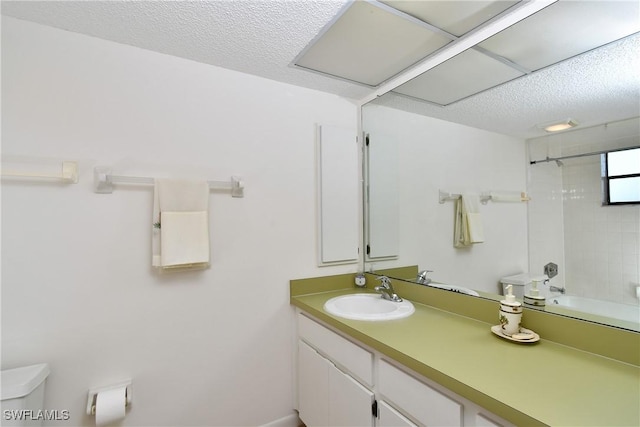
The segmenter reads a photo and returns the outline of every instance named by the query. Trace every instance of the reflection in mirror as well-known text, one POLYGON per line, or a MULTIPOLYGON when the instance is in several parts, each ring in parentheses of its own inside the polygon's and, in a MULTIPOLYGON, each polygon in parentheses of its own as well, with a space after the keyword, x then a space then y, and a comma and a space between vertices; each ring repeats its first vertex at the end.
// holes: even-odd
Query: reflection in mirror
MULTIPOLYGON (((513 138, 378 105, 368 105, 363 108, 363 127, 369 134, 369 151, 375 150, 378 143, 396 146, 397 155, 380 169, 369 168, 369 176, 397 174, 395 217, 388 215, 381 218, 369 213, 367 226, 371 251, 365 268, 370 271, 416 264, 416 269, 392 277, 416 281, 420 270, 435 270, 428 276, 436 283, 474 289, 487 298, 501 293, 501 278, 528 271, 531 277, 549 274, 544 267, 552 262, 558 265, 558 274, 539 288, 547 298, 547 310, 639 331, 638 291, 640 272, 640 204, 603 205, 602 155, 574 156, 579 153, 614 150, 638 145, 640 121, 636 118, 564 134, 531 139, 525 142, 513 138), (485 235, 484 242, 464 248, 454 248, 454 202, 439 203, 439 191, 444 188, 455 192, 512 191, 526 188, 532 200, 521 203, 490 201, 480 207, 485 235), (375 257, 376 253, 389 254, 376 248, 376 228, 398 231, 394 256, 375 257), (564 158, 527 165, 525 159, 564 158), (571 308, 592 314, 574 313, 571 308), (395 224, 387 226, 391 216, 395 224)), ((385 193, 378 194, 371 178, 369 190, 370 207, 384 205, 385 193)), ((520 298, 529 291, 530 280, 519 293, 520 298)))
MULTIPOLYGON (((568 156, 585 151, 617 149, 637 145, 640 123, 637 118, 565 134, 531 139, 526 143, 507 137, 386 107, 368 105, 363 108, 363 126, 370 134, 369 150, 374 150, 377 142, 389 137, 398 149, 397 162, 387 164, 381 171, 369 170, 370 176, 391 171, 398 175, 397 223, 391 229, 398 228, 397 257, 369 257, 367 269, 375 271, 393 266, 417 265, 416 271, 430 268, 433 282, 478 290, 485 297, 501 293, 500 278, 522 272, 543 276, 545 265, 552 261, 559 266, 558 275, 542 286, 541 291, 547 298, 547 310, 637 330, 639 320, 637 297, 640 257, 640 204, 602 206, 601 156, 596 155, 525 165, 525 157, 532 159, 568 156), (453 246, 453 206, 451 202, 437 203, 441 187, 452 191, 513 190, 526 188, 532 200, 526 203, 509 203, 489 202, 481 208, 486 241, 460 250, 453 246), (590 313, 586 315, 573 312, 571 307, 590 313)), ((374 188, 369 188, 370 199, 375 199, 377 194, 374 188)), ((369 228, 386 226, 369 222, 369 228)), ((405 274, 401 279, 416 279, 405 274)))
POLYGON ((638 77, 640 37, 636 34, 441 108, 393 91, 362 107, 362 127, 369 141, 365 158, 366 193, 365 235, 367 247, 364 269, 372 272, 410 265, 410 274, 385 275, 415 282, 420 271, 430 270, 431 283, 477 290, 480 296, 500 299, 503 278, 522 273, 529 274, 520 295, 529 293, 531 278, 545 275, 545 264, 557 264, 557 275, 539 287, 547 298, 545 310, 639 331, 640 243, 640 204, 608 205, 603 190, 603 152, 640 146, 640 82, 638 77), (440 191, 468 197, 527 193, 529 202, 496 197, 478 206, 483 241, 456 248, 454 244, 456 201, 446 198, 440 204, 440 191), (571 117, 579 126, 569 131, 549 135, 537 125, 571 117))
MULTIPOLYGON (((555 260, 559 267, 557 276, 551 279, 550 284, 567 292, 551 300, 552 305, 571 305, 633 323, 637 329, 640 319, 637 290, 640 285, 640 204, 606 204, 605 154, 596 154, 640 145, 639 139, 640 119, 635 118, 567 133, 531 139, 527 142, 530 160, 548 157, 556 160, 531 164, 528 169, 528 188, 535 203, 530 203, 529 216, 530 239, 529 246, 530 269, 543 274, 545 264, 555 260)), ((634 150, 624 152, 631 154, 634 150)))
POLYGON ((369 252, 367 271, 407 265, 418 265, 420 270, 434 270, 431 276, 434 282, 444 283, 496 294, 499 293, 499 278, 527 270, 527 214, 526 203, 506 203, 490 202, 479 207, 486 241, 461 248, 454 247, 454 201, 439 202, 439 189, 454 193, 493 191, 524 191, 526 187, 525 162, 525 143, 520 139, 378 105, 371 104, 363 107, 363 128, 369 135, 369 159, 378 148, 384 152, 395 148, 395 154, 369 168, 369 207, 367 228, 369 252), (389 193, 398 200, 391 205, 396 211, 381 216, 376 213, 377 206, 390 207, 386 204, 389 193), (397 246, 378 248, 391 240, 386 234, 391 230, 397 230, 397 246), (379 182, 398 182, 395 192, 375 186, 379 182), (396 181, 385 179, 386 175, 397 176, 396 181))

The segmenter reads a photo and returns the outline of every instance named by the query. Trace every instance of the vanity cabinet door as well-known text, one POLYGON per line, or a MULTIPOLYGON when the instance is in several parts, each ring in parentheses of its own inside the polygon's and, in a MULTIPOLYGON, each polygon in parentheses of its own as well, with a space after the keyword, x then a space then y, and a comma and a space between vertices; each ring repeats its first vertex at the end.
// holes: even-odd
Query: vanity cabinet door
POLYGON ((306 426, 329 426, 329 381, 328 370, 330 365, 329 361, 321 356, 313 349, 302 341, 298 341, 298 406, 299 416, 306 426))
POLYGON ((372 406, 374 399, 374 394, 348 375, 339 370, 333 365, 329 371, 329 426, 352 426, 356 427, 369 426, 373 426, 372 406))
POLYGON ((304 342, 298 340, 298 406, 299 416, 306 426, 352 426, 356 427, 373 426, 372 404, 374 400, 373 392, 364 387, 353 378, 340 370, 330 361, 325 358, 304 342))
POLYGON ((413 423, 393 408, 383 401, 378 401, 378 420, 376 424, 377 427, 417 427, 417 425, 413 423))

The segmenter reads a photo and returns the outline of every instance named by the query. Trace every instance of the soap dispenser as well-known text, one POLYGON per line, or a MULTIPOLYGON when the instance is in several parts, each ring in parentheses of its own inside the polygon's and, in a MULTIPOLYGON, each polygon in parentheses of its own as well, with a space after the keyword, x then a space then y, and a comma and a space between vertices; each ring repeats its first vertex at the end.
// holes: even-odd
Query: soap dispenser
POLYGON ((509 337, 520 332, 520 327, 523 309, 522 307, 522 303, 516 300, 515 295, 513 295, 513 288, 511 284, 506 287, 507 294, 505 295, 505 299, 500 301, 500 306, 499 317, 501 332, 505 335, 509 337))
POLYGON ((532 285, 530 290, 528 294, 524 296, 524 302, 527 306, 531 306, 535 308, 542 308, 546 305, 546 301, 545 297, 540 295, 540 290, 539 292, 538 286, 541 280, 537 278, 532 280, 532 285))

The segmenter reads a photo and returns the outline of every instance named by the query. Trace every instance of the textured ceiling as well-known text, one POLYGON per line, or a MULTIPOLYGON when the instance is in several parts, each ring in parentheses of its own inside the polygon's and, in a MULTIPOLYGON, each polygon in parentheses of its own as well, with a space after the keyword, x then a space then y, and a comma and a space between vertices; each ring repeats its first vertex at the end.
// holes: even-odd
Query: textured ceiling
POLYGON ((483 129, 520 137, 529 138, 547 134, 536 125, 569 118, 576 119, 582 128, 640 116, 640 35, 636 35, 584 54, 486 91, 465 100, 443 107, 433 105, 390 93, 375 101, 379 104, 414 112, 483 129))
MULTIPOLYGON (((361 99, 372 93, 372 88, 335 79, 293 67, 291 62, 339 12, 347 4, 345 0, 238 1, 191 1, 187 2, 115 1, 2 1, 2 14, 66 30, 138 47, 355 99, 361 99)), ((435 107, 390 94, 378 99, 380 103, 446 120, 506 134, 527 138, 544 134, 534 125, 568 117, 576 119, 583 127, 640 116, 640 37, 636 36, 612 44, 603 49, 585 54, 445 107, 435 107)))

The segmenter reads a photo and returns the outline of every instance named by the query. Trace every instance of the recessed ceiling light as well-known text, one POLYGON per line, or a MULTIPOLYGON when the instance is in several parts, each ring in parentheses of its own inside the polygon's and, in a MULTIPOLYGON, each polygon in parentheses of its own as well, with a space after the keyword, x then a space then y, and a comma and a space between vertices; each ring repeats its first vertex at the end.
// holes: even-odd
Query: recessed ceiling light
POLYGON ((569 118, 564 120, 538 125, 538 127, 543 129, 547 132, 556 132, 566 130, 574 127, 578 125, 578 122, 569 118))

